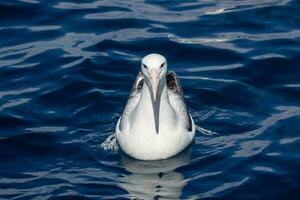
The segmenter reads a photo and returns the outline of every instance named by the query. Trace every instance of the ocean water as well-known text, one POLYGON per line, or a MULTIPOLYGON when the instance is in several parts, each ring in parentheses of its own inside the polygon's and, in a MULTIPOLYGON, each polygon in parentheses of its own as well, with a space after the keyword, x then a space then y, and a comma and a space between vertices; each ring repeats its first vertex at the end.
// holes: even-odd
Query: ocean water
POLYGON ((254 0, 157 1, 87 0, 81 1, 59 0, 0 0, 0 195, 0 199, 218 199, 273 199, 300 199, 300 13, 300 3, 296 0, 254 0), (141 57, 153 52, 160 53, 168 59, 168 66, 179 75, 188 106, 199 130, 191 147, 179 155, 167 160, 148 162, 134 160, 116 151, 105 150, 100 146, 114 131, 115 125, 123 110, 132 85, 139 70, 141 57), (204 134, 203 129, 210 130, 204 134))

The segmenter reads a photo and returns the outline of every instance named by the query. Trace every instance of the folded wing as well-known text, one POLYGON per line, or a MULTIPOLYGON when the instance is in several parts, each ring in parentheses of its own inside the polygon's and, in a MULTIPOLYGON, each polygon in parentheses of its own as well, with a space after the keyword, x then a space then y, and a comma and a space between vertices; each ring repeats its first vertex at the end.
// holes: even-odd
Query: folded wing
POLYGON ((174 95, 177 102, 176 105, 178 105, 181 107, 177 110, 181 113, 178 114, 182 115, 185 120, 187 130, 192 132, 192 128, 193 124, 187 107, 185 103, 184 97, 180 82, 175 72, 173 71, 168 71, 166 78, 168 90, 172 93, 170 94, 174 95))

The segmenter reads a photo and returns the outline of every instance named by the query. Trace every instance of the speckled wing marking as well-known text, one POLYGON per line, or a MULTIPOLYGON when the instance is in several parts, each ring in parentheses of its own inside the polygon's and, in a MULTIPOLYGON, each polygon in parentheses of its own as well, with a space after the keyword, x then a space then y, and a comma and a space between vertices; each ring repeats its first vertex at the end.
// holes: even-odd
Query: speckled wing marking
POLYGON ((130 93, 128 99, 126 106, 120 120, 119 128, 121 132, 126 124, 125 120, 128 116, 128 114, 132 112, 132 111, 135 107, 137 104, 139 97, 140 99, 141 91, 143 86, 144 80, 144 78, 141 72, 139 72, 133 85, 130 93))
POLYGON ((128 101, 129 100, 130 100, 131 97, 137 93, 141 92, 141 90, 143 86, 144 78, 141 72, 142 71, 140 71, 137 76, 135 81, 133 85, 130 93, 128 101))
POLYGON ((174 94, 179 96, 180 98, 182 108, 183 112, 182 114, 185 115, 186 123, 187 123, 187 127, 188 131, 192 131, 192 121, 187 107, 186 106, 183 93, 179 79, 177 77, 176 73, 173 71, 168 71, 167 74, 166 78, 167 84, 168 89, 172 91, 174 94))

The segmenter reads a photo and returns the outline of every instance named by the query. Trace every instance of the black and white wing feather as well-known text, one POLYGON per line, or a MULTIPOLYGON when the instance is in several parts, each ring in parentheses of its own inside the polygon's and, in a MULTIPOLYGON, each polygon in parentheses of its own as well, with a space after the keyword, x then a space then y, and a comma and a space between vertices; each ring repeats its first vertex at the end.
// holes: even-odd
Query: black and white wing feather
POLYGON ((143 86, 144 80, 144 78, 141 72, 139 72, 133 85, 130 93, 128 99, 125 109, 120 119, 119 128, 120 132, 127 124, 126 123, 126 119, 128 116, 128 114, 132 112, 132 111, 136 106, 141 96, 141 91, 143 86))
POLYGON ((144 78, 141 71, 138 74, 134 83, 131 90, 128 101, 129 101, 132 96, 136 95, 136 94, 141 92, 143 86, 144 78))
POLYGON ((179 109, 180 113, 184 117, 188 131, 192 131, 193 127, 193 123, 187 107, 185 103, 184 97, 180 82, 175 72, 173 71, 168 71, 167 74, 166 78, 167 84, 168 89, 171 94, 174 95, 179 105, 179 109))

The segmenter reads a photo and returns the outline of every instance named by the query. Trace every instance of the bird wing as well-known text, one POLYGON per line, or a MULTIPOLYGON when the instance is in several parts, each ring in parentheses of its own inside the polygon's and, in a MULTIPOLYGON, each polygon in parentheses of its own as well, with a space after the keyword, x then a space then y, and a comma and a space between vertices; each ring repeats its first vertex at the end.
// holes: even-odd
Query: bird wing
POLYGON ((126 106, 122 115, 120 119, 119 128, 120 132, 127 124, 125 123, 127 122, 126 120, 128 116, 136 106, 139 100, 141 95, 141 91, 143 86, 144 80, 144 78, 141 72, 139 72, 133 85, 130 93, 128 99, 126 106))
POLYGON ((137 94, 135 93, 140 93, 143 86, 144 78, 141 71, 140 71, 137 76, 135 81, 133 85, 130 93, 128 101, 129 100, 130 100, 131 97, 135 95, 137 94))
MULTIPOLYGON (((178 103, 176 104, 180 106, 178 110, 183 117, 184 117, 188 131, 192 131, 193 125, 193 123, 187 107, 185 103, 185 101, 183 93, 179 79, 177 77, 176 73, 173 71, 168 71, 167 73, 166 80, 168 89, 171 93, 176 99, 178 103)), ((178 107, 178 106, 174 106, 177 107, 178 107)))

